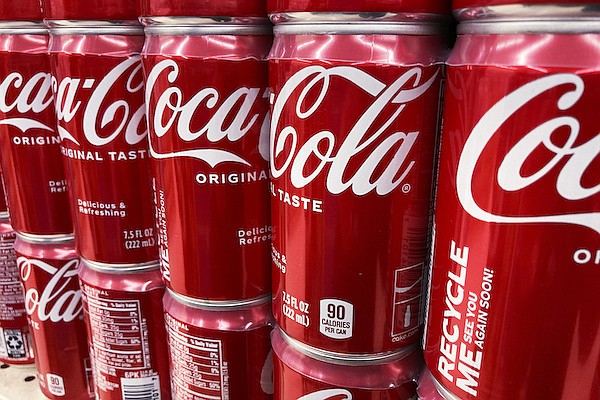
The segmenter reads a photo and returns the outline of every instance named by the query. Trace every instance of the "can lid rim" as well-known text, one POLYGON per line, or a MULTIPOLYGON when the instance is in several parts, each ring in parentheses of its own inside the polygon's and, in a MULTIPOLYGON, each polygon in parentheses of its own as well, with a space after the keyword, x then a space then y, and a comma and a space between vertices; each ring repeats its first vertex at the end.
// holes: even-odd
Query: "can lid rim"
POLYGON ((95 35, 104 34, 108 35, 112 34, 119 35, 143 35, 143 27, 138 20, 105 21, 93 20, 60 20, 44 19, 44 22, 52 35, 95 35))
POLYGON ((88 260, 88 259, 81 258, 81 262, 91 269, 100 272, 105 272, 114 274, 118 274, 139 273, 160 269, 160 264, 158 260, 144 263, 126 264, 110 264, 88 260))
POLYGON ((270 293, 259 297, 243 300, 228 300, 224 301, 218 300, 207 300, 191 298, 180 294, 167 287, 166 290, 169 295, 176 301, 181 304, 194 308, 210 311, 217 311, 245 309, 251 308, 270 303, 272 298, 270 293))
POLYGON ((508 4, 492 6, 479 6, 455 9, 453 12, 454 16, 460 21, 476 20, 480 21, 501 19, 506 20, 531 19, 560 18, 561 20, 566 17, 573 17, 578 19, 586 16, 598 18, 600 15, 600 4, 574 4, 562 3, 560 4, 508 4))
POLYGON ((23 241, 28 243, 37 244, 52 244, 74 242, 74 234, 67 234, 47 235, 43 235, 33 234, 15 231, 16 237, 23 241))
POLYGON ((418 22, 414 21, 406 22, 388 22, 382 21, 375 24, 372 22, 341 22, 325 21, 317 23, 312 21, 308 23, 302 22, 289 22, 276 24, 273 31, 277 35, 327 34, 338 35, 369 34, 402 35, 428 36, 433 35, 440 35, 446 32, 446 28, 442 24, 427 22, 418 22))
POLYGON ((471 34, 530 34, 543 33, 566 34, 600 33, 600 26, 598 18, 590 17, 583 17, 568 19, 557 17, 549 17, 542 19, 535 17, 530 18, 508 19, 474 20, 466 20, 459 23, 457 30, 458 35, 471 34))
POLYGON ((405 358, 417 350, 418 345, 414 344, 396 351, 369 354, 359 353, 355 354, 349 353, 339 353, 321 349, 310 346, 290 337, 283 329, 279 329, 279 332, 286 343, 297 351, 307 356, 317 360, 333 364, 353 366, 358 365, 371 365, 384 364, 405 358))

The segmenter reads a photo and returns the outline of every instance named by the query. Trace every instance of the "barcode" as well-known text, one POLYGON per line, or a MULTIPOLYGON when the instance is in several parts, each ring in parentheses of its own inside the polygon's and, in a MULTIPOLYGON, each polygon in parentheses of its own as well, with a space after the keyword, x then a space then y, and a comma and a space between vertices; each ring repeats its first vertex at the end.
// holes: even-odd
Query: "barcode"
POLYGON ((137 378, 121 378, 122 398, 124 400, 161 400, 159 377, 157 376, 151 376, 153 377, 137 378))

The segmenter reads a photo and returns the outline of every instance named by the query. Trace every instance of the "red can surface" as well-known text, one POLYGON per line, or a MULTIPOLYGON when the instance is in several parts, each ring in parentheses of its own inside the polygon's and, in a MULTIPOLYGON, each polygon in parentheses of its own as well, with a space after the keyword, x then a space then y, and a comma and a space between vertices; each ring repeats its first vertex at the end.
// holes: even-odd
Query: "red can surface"
POLYGON ((202 302, 168 291, 164 298, 164 306, 169 345, 173 399, 182 400, 211 399, 219 400, 236 399, 268 400, 273 398, 273 364, 270 340, 272 322, 270 296, 244 302, 217 303, 213 302, 202 302))
POLYGON ((44 238, 16 234, 15 249, 20 276, 25 292, 25 307, 28 317, 34 344, 35 361, 40 387, 44 395, 51 399, 88 399, 93 397, 93 384, 90 359, 86 341, 85 324, 82 311, 81 292, 77 278, 77 270, 79 266, 79 258, 75 251, 72 237, 54 238, 53 243, 44 238))
POLYGON ((375 13, 379 13, 383 12, 413 14, 417 13, 450 14, 450 0, 355 0, 351 1, 337 0, 268 0, 267 7, 270 14, 288 12, 306 12, 365 13, 370 12, 375 13))
POLYGON ((557 25, 554 19, 536 21, 537 27, 526 27, 530 34, 508 33, 523 30, 523 21, 501 23, 470 22, 459 25, 460 38, 449 60, 435 220, 435 238, 425 350, 426 362, 435 379, 459 399, 531 399, 560 400, 600 398, 600 334, 600 315, 597 311, 597 289, 600 284, 600 138, 596 113, 600 83, 599 48, 600 32, 574 34, 589 29, 577 16, 557 25), (556 34, 558 29, 571 33, 556 34))
POLYGON ((34 362, 33 349, 25 307, 23 286, 19 278, 20 274, 17 265, 16 255, 14 249, 15 233, 7 220, 0 220, 0 361, 9 364, 30 364, 34 362))
MULTIPOLYGON (((366 29, 366 34, 293 34, 304 26, 277 26, 275 43, 270 58, 270 76, 273 93, 271 136, 271 182, 273 238, 273 308, 276 321, 288 335, 313 347, 343 353, 376 353, 392 351, 417 341, 422 327, 420 303, 424 265, 426 261, 435 146, 438 126, 438 108, 443 72, 443 38, 434 35, 436 25, 396 25, 393 32, 407 31, 406 35, 373 33, 377 25, 359 26, 332 24, 320 29, 366 29), (414 34, 417 26, 423 35, 414 34)), ((321 28, 313 25, 308 30, 321 28)))
POLYGON ((88 340, 92 356, 96 396, 97 400, 170 399, 170 391, 166 334, 162 310, 162 299, 165 289, 158 266, 135 266, 130 268, 98 266, 84 260, 79 272, 79 277, 83 295, 84 311, 88 331, 88 340))
POLYGON ((3 180, 4 182, 4 178, 1 169, 0 171, 0 219, 9 219, 8 208, 7 202, 6 201, 6 197, 4 185, 3 180))
POLYGON ((73 231, 63 162, 60 150, 60 138, 56 131, 56 118, 54 113, 50 62, 47 54, 48 38, 46 29, 42 26, 31 26, 25 25, 16 29, 12 25, 5 27, 7 33, 3 33, 3 27, 0 23, 0 147, 3 175, 10 211, 11 224, 15 230, 28 234, 43 235, 60 235, 69 234, 73 231))
MULTIPOLYGON (((103 27, 108 30, 106 35, 62 34, 59 27, 51 37, 50 48, 53 72, 56 78, 55 91, 59 131, 74 212, 77 249, 82 258, 98 262, 117 264, 132 264, 149 262, 158 258, 154 229, 154 218, 143 91, 143 74, 139 53, 143 43, 140 27, 103 27)), ((68 32, 95 29, 78 26, 68 32)))
POLYGON ((416 379, 423 363, 420 351, 415 347, 406 348, 400 352, 377 357, 365 357, 360 361, 350 357, 341 359, 305 345, 286 336, 279 328, 272 333, 272 344, 274 352, 274 377, 275 391, 274 400, 332 400, 336 399, 357 400, 408 400, 416 399, 416 379))
POLYGON ((41 0, 44 18, 52 20, 83 20, 104 21, 108 20, 119 21, 136 21, 139 15, 138 2, 129 0, 89 0, 85 1, 75 0, 41 0))
POLYGON ((219 34, 200 35, 201 28, 188 28, 189 35, 170 35, 168 25, 147 27, 147 39, 143 53, 150 138, 150 151, 153 161, 160 255, 165 281, 176 292, 188 297, 213 300, 237 300, 255 298, 270 293, 270 244, 271 234, 268 186, 268 131, 269 117, 267 65, 266 59, 272 40, 268 28, 261 26, 226 25, 210 28, 219 34))
POLYGON ((266 4, 266 0, 232 0, 222 1, 200 0, 141 0, 142 12, 141 16, 159 17, 163 16, 172 17, 180 16, 185 17, 258 17, 267 18, 266 4))
POLYGON ((22 1, 4 1, 0 3, 0 20, 11 21, 42 21, 42 13, 39 0, 24 0, 22 1))

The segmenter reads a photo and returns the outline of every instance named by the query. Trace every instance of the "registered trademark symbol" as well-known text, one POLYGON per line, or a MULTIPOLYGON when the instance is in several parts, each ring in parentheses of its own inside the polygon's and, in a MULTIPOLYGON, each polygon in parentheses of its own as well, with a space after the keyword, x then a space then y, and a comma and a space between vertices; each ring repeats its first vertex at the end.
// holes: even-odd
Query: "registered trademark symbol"
POLYGON ((411 186, 410 184, 404 184, 402 187, 402 192, 405 193, 405 194, 410 192, 412 187, 411 186))

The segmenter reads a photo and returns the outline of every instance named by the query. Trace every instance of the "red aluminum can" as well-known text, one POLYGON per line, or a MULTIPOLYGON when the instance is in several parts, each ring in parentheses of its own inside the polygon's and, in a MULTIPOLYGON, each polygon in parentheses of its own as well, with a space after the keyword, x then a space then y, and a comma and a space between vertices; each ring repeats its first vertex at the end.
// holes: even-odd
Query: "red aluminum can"
POLYGON ((92 354, 96 396, 96 400, 170 399, 170 391, 166 334, 162 310, 162 300, 165 290, 158 265, 151 266, 141 265, 128 267, 100 265, 84 260, 79 272, 90 350, 92 354))
POLYGON ((219 24, 202 26, 201 19, 198 26, 178 26, 175 34, 171 25, 158 23, 147 25, 143 59, 146 76, 146 92, 150 137, 150 151, 153 161, 160 256, 165 280, 170 288, 184 296, 202 299, 226 301, 256 298, 270 293, 270 244, 271 234, 268 186, 268 133, 269 115, 267 66, 266 57, 272 42, 271 29, 261 25, 219 24))
POLYGON ((285 13, 306 12, 319 13, 317 12, 338 13, 402 13, 409 17, 419 14, 450 14, 450 0, 354 0, 350 1, 340 0, 268 0, 267 4, 267 8, 270 14, 285 13))
POLYGON ((84 258, 96 262, 118 264, 136 264, 158 259, 152 198, 143 88, 143 73, 139 54, 144 40, 141 26, 114 26, 107 22, 98 22, 99 26, 91 26, 92 22, 75 23, 52 21, 50 49, 53 72, 56 78, 55 90, 58 125, 74 212, 75 233, 78 253, 84 258))
POLYGON ((167 291, 164 297, 164 306, 170 354, 173 399, 181 400, 212 399, 238 399, 268 400, 273 398, 273 363, 270 342, 272 323, 270 296, 264 297, 243 302, 209 302, 192 299, 167 291))
POLYGON ((77 278, 77 270, 79 266, 79 258, 74 249, 73 238, 68 236, 50 239, 39 236, 30 236, 17 233, 15 248, 20 276, 25 292, 25 308, 28 315, 30 330, 33 337, 36 368, 42 393, 47 397, 54 400, 66 398, 76 400, 93 398, 93 385, 90 360, 86 339, 81 293, 77 278))
POLYGON ((33 347, 25 308, 23 287, 19 278, 20 274, 14 249, 15 233, 7 220, 0 220, 0 362, 11 364, 30 364, 34 363, 33 347))
POLYGON ((360 357, 338 357, 339 355, 309 347, 289 337, 279 329, 275 329, 272 335, 272 344, 274 352, 274 377, 275 391, 274 400, 409 400, 416 399, 416 379, 422 366, 421 352, 414 346, 406 348, 399 352, 382 355, 367 355, 360 357))
POLYGON ((524 15, 514 21, 498 13, 493 18, 460 22, 458 41, 449 60, 439 172, 429 309, 425 345, 425 360, 435 379, 456 397, 465 400, 535 399, 560 400, 600 398, 600 313, 596 310, 600 279, 600 137, 596 115, 600 85, 600 28, 585 18, 578 8, 563 7, 562 18, 524 15))
POLYGON ((316 348, 343 353, 376 353, 393 351, 417 341, 422 330, 421 299, 424 265, 427 255, 433 170, 443 66, 444 40, 436 24, 387 22, 380 25, 360 21, 357 15, 350 23, 304 24, 282 24, 275 27, 276 39, 270 58, 270 77, 273 96, 271 135, 271 177, 273 240, 273 308, 276 321, 289 336, 316 348))
POLYGON ((69 201, 62 157, 60 150, 60 138, 56 131, 56 119, 53 105, 52 82, 49 59, 47 54, 48 42, 47 30, 43 25, 25 22, 21 23, 0 23, 0 147, 3 175, 10 212, 10 218, 13 228, 20 232, 37 235, 63 235, 72 233, 73 229, 70 213, 69 201))

